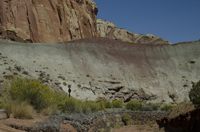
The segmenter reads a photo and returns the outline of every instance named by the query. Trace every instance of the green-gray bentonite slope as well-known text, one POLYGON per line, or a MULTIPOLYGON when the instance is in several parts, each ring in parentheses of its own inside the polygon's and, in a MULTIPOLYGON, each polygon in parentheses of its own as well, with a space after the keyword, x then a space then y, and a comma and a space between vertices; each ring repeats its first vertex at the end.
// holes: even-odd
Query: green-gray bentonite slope
POLYGON ((0 80, 14 74, 18 74, 18 76, 24 76, 23 71, 27 71, 29 76, 33 78, 40 78, 45 83, 53 88, 66 91, 68 90, 68 85, 72 85, 72 96, 78 99, 85 100, 95 100, 99 98, 105 98, 109 100, 121 99, 125 102, 135 99, 145 102, 161 102, 165 103, 176 102, 180 102, 188 98, 188 92, 190 91, 192 84, 200 79, 200 42, 195 42, 182 44, 168 45, 137 44, 124 42, 103 38, 95 38, 91 39, 85 39, 61 43, 53 43, 49 44, 41 43, 29 44, 0 41, 0 80), (23 70, 19 72, 15 69, 19 67, 23 70))

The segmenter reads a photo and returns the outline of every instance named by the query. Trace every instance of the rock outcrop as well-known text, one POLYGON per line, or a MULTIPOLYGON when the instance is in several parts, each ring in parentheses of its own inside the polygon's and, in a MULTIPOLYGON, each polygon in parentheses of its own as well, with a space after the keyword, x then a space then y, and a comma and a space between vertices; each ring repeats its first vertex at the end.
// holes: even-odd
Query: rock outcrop
POLYGON ((105 21, 101 19, 97 19, 97 29, 101 36, 101 37, 105 37, 113 39, 118 40, 129 42, 145 44, 149 43, 152 44, 172 44, 164 39, 152 34, 141 34, 133 33, 124 29, 117 28, 115 24, 111 22, 105 21))
POLYGON ((199 132, 200 130, 200 118, 199 120, 200 114, 200 109, 195 109, 194 106, 188 104, 188 103, 183 105, 185 106, 183 107, 179 106, 177 106, 181 108, 176 109, 178 108, 176 108, 172 110, 172 111, 168 113, 170 114, 166 114, 159 119, 157 121, 157 125, 158 123, 159 127, 164 127, 165 131, 172 132, 199 132))
POLYGON ((84 38, 89 38, 98 37, 99 35, 97 31, 96 22, 96 16, 98 9, 95 3, 91 0, 0 0, 0 39, 6 39, 19 42, 47 43, 62 42, 84 38))
POLYGON ((42 81, 53 88, 55 87, 61 90, 68 92, 68 85, 71 84, 72 93, 70 94, 75 98, 83 100, 95 100, 99 98, 104 99, 113 100, 117 99, 125 102, 136 99, 142 102, 171 103, 182 102, 185 98, 189 100, 188 93, 192 86, 192 82, 196 82, 199 81, 200 75, 200 42, 195 42, 183 44, 177 44, 173 45, 165 44, 161 45, 147 44, 137 44, 104 38, 93 38, 91 39, 84 39, 71 41, 63 43, 34 44, 12 43, 13 42, 0 41, 0 84, 2 84, 3 77, 8 78, 12 75, 25 76, 28 71, 28 76, 35 78, 41 77, 42 81), (18 72, 19 67, 21 68, 21 72, 18 72))

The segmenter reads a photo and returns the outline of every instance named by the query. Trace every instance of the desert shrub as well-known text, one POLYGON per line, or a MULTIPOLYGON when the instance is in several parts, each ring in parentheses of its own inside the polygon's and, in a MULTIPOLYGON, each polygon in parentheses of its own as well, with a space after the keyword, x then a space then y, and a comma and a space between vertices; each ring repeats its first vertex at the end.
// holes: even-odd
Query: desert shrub
POLYGON ((114 129, 118 129, 122 127, 117 123, 117 124, 114 125, 114 129))
POLYGON ((176 107, 177 106, 171 105, 166 105, 168 104, 164 105, 161 109, 161 111, 168 111, 176 107))
POLYGON ((131 101, 126 104, 126 109, 132 110, 135 111, 143 111, 144 109, 144 104, 136 100, 132 101, 131 101))
POLYGON ((140 125, 141 123, 141 122, 136 120, 132 120, 132 122, 136 125, 140 125))
POLYGON ((33 107, 26 102, 24 101, 25 102, 14 101, 13 104, 12 108, 12 112, 14 116, 14 118, 25 119, 33 119, 33 117, 35 113, 35 111, 33 107))
POLYGON ((126 124, 124 125, 129 125, 130 119, 130 115, 126 114, 128 113, 123 113, 122 116, 122 121, 126 124))
POLYGON ((153 127, 153 123, 150 121, 149 120, 148 125, 151 127, 153 127))
POLYGON ((112 108, 113 107, 111 102, 110 101, 106 101, 105 103, 104 101, 105 108, 112 108))
POLYGON ((86 114, 93 112, 96 112, 100 110, 108 111, 105 108, 104 104, 103 102, 99 102, 97 103, 93 101, 84 102, 79 100, 73 99, 75 98, 69 97, 71 98, 67 98, 65 103, 64 110, 65 111, 71 113, 78 113, 82 112, 86 114))
POLYGON ((11 101, 15 100, 23 102, 24 101, 30 104, 31 105, 39 112, 43 109, 47 108, 50 106, 56 105, 59 107, 61 107, 64 103, 63 98, 65 98, 65 95, 61 95, 57 93, 50 89, 51 88, 40 83, 36 80, 32 80, 25 78, 14 78, 14 79, 7 83, 6 84, 5 89, 6 87, 6 90, 3 96, 4 97, 9 97, 11 101))
POLYGON ((100 110, 101 108, 100 109, 100 104, 93 101, 88 101, 87 103, 86 101, 86 106, 90 108, 92 112, 96 112, 100 110))
POLYGON ((157 111, 159 108, 160 107, 159 104, 151 103, 150 104, 151 106, 153 111, 157 111))
POLYGON ((0 109, 4 108, 3 107, 2 103, 0 103, 0 109))
POLYGON ((144 106, 144 111, 153 111, 152 107, 150 107, 152 106, 148 104, 144 106))
POLYGON ((10 119, 10 115, 12 111, 12 107, 13 103, 9 97, 7 96, 5 96, 2 101, 2 106, 6 113, 8 119, 9 117, 10 119))
POLYGON ((144 111, 157 111, 159 107, 159 105, 158 104, 150 103, 145 105, 144 106, 144 111))
POLYGON ((193 84, 192 87, 192 88, 189 93, 189 97, 191 101, 195 106, 196 108, 200 108, 200 81, 198 81, 198 82, 193 84))
POLYGON ((99 102, 100 106, 100 110, 106 111, 107 113, 107 111, 103 102, 99 102))
POLYGON ((64 108, 65 110, 66 111, 70 113, 73 113, 82 112, 82 105, 81 101, 79 101, 71 97, 70 98, 66 98, 68 99, 66 100, 64 108))
POLYGON ((82 109, 83 113, 88 114, 92 112, 91 107, 88 107, 87 103, 84 103, 82 109))
POLYGON ((112 104, 113 108, 122 108, 123 106, 123 105, 122 101, 118 100, 114 101, 112 101, 112 104))

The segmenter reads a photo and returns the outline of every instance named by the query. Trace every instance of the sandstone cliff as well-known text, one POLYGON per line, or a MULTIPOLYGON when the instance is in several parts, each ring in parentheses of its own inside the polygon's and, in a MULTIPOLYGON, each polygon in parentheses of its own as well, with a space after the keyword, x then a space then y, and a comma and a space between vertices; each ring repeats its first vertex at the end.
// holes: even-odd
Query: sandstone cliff
POLYGON ((98 37, 100 35, 97 33, 96 20, 96 16, 98 9, 95 4, 92 0, 0 0, 0 39, 8 39, 13 41, 24 42, 45 43, 62 42, 84 38, 98 37))
POLYGON ((125 41, 130 42, 138 43, 145 44, 143 43, 160 44, 172 44, 164 39, 152 34, 141 34, 133 33, 124 29, 117 28, 115 24, 111 22, 105 21, 101 19, 97 19, 97 29, 101 36, 101 37, 105 37, 117 40, 125 41))
POLYGON ((173 45, 165 44, 161 45, 147 44, 137 44, 104 38, 94 38, 90 39, 84 39, 71 41, 63 43, 33 44, 14 43, 10 42, 0 41, 0 86, 2 83, 1 79, 10 77, 10 75, 17 74, 24 77, 27 71, 29 76, 33 78, 39 78, 42 74, 42 81, 53 88, 55 84, 57 88, 67 92, 68 88, 66 84, 72 84, 72 96, 78 99, 85 100, 95 100, 100 97, 110 100, 120 99, 126 102, 130 100, 136 99, 143 102, 160 102, 165 103, 182 102, 186 97, 189 101, 188 94, 192 86, 192 81, 197 82, 200 77, 200 42, 195 42, 183 44, 177 44, 173 45), (22 69, 20 73, 16 71, 16 66, 22 69))

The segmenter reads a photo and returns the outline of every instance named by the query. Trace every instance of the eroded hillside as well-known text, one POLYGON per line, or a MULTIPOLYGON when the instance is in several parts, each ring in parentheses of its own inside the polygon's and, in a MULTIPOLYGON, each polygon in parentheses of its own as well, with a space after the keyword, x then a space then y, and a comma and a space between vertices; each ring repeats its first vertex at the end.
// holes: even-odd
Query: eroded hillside
POLYGON ((130 100, 135 99, 145 102, 161 102, 165 103, 174 102, 180 102, 184 100, 184 98, 188 98, 188 91, 190 90, 192 81, 197 82, 200 77, 200 62, 200 42, 195 42, 187 44, 167 45, 137 44, 102 38, 91 39, 85 39, 62 43, 55 43, 47 44, 41 43, 29 44, 0 41, 0 65, 1 81, 3 78, 9 78, 9 75, 17 74, 22 76, 26 76, 22 71, 27 71, 29 76, 33 78, 40 78, 45 83, 53 87, 54 86, 60 90, 68 91, 67 85, 72 84, 72 96, 78 99, 85 100, 95 100, 100 97, 104 97, 110 100, 120 99, 126 102, 130 100), (21 67, 21 72, 17 71, 16 67, 21 67))

